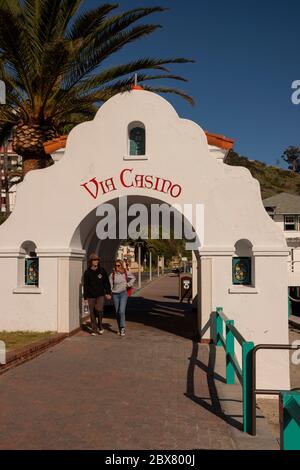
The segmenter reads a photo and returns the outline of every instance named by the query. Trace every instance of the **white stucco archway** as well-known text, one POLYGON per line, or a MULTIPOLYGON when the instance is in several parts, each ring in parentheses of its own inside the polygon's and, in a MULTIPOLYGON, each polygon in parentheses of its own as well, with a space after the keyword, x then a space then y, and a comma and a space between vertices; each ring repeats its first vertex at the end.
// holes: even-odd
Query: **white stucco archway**
MULTIPOLYGON (((183 236, 188 235, 188 240, 193 240, 193 251, 195 259, 199 261, 200 238, 195 236, 196 230, 190 223, 186 216, 177 208, 166 203, 157 198, 147 196, 131 195, 129 191, 125 197, 117 198, 107 201, 110 209, 115 209, 116 213, 116 217, 113 224, 110 217, 110 225, 114 232, 114 239, 108 239, 102 240, 97 234, 97 226, 104 217, 99 215, 98 211, 104 212, 106 203, 95 207, 78 225, 71 239, 70 246, 73 252, 86 254, 84 260, 84 270, 86 267, 88 257, 90 253, 95 252, 99 253, 101 257, 101 265, 109 272, 111 272, 120 244, 128 238, 127 228, 130 223, 136 217, 132 214, 127 216, 127 206, 131 211, 137 206, 142 205, 148 212, 149 219, 147 225, 156 221, 151 216, 151 209, 154 205, 159 206, 159 210, 166 209, 163 220, 169 222, 171 231, 176 227, 181 229, 183 236), (170 219, 168 209, 172 215, 170 219)), ((71 314, 60 309, 58 313, 59 322, 62 326, 65 320, 69 321, 71 314)), ((76 324, 78 315, 78 309, 74 308, 70 310, 74 313, 73 323, 76 324)), ((74 288, 70 288, 70 302, 72 302, 73 290, 78 291, 78 286, 75 282, 74 288)), ((59 284, 58 288, 59 298, 61 290, 64 297, 66 289, 65 283, 61 289, 59 284)), ((199 236, 203 236, 203 218, 201 217, 200 221, 201 223, 199 236)), ((194 273, 194 281, 197 282, 197 263, 194 273)), ((201 316, 199 310, 199 327, 198 331, 201 332, 201 316)), ((66 267, 66 280, 70 278, 66 267)), ((80 264, 77 264, 82 272, 80 264)))
MULTIPOLYGON (((286 261, 288 252, 283 234, 266 213, 262 203, 258 183, 245 168, 228 166, 211 155, 205 133, 196 123, 180 118, 171 104, 158 95, 142 90, 133 90, 115 96, 103 105, 93 121, 84 123, 73 129, 69 136, 64 157, 52 167, 28 173, 18 189, 15 209, 9 219, 0 228, 0 268, 4 275, 0 290, 3 301, 0 317, 0 330, 40 330, 73 331, 78 325, 80 302, 78 293, 81 280, 83 260, 86 254, 80 238, 84 229, 84 220, 88 220, 100 204, 128 196, 135 198, 153 198, 170 205, 202 205, 204 209, 204 224, 199 235, 203 243, 198 251, 201 288, 201 308, 203 325, 216 306, 221 306, 248 340, 257 343, 284 343, 288 342, 287 281, 286 261), (251 245, 255 271, 254 282, 249 286, 232 286, 232 259, 236 254, 236 242, 247 239, 251 245), (39 287, 24 286, 18 268, 22 255, 20 248, 24 240, 30 240, 36 245, 40 268, 39 287), (128 155, 128 124, 140 121, 146 128, 146 155, 136 157, 128 155), (144 175, 144 184, 136 184, 135 175, 144 175)), ((286 353, 280 353, 275 359, 266 353, 263 363, 265 376, 262 387, 288 388, 289 383, 286 353)))

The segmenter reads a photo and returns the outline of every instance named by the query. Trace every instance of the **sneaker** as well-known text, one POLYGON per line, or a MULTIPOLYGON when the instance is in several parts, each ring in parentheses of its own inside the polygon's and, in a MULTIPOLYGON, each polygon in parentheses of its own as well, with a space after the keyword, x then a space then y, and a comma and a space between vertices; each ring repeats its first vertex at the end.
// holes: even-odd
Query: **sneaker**
POLYGON ((125 336, 125 328, 121 328, 120 333, 121 336, 125 336))
POLYGON ((98 332, 101 336, 104 332, 104 329, 102 328, 100 328, 98 332))
POLYGON ((93 332, 92 331, 91 336, 97 336, 97 333, 93 332))

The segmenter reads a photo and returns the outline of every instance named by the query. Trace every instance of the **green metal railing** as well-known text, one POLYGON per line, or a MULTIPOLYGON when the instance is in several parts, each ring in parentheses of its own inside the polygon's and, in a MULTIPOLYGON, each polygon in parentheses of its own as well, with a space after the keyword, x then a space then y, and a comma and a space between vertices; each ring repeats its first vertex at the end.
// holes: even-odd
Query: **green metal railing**
POLYGON ((254 437, 256 434, 256 395, 279 395, 283 392, 282 390, 262 389, 256 389, 256 378, 257 362, 256 360, 257 352, 261 350, 271 350, 275 351, 284 350, 295 350, 300 349, 300 346, 296 345, 286 344, 287 345, 281 344, 282 345, 274 344, 260 344, 255 347, 252 352, 252 396, 253 394, 252 403, 252 426, 251 433, 254 437))
POLYGON ((235 375, 242 386, 243 416, 243 431, 255 436, 256 434, 256 395, 263 394, 277 394, 281 396, 281 444, 282 449, 300 449, 300 393, 294 391, 286 392, 279 390, 264 390, 256 388, 256 353, 260 350, 295 350, 300 349, 300 346, 296 345, 263 344, 255 346, 253 342, 246 341, 234 325, 234 321, 227 318, 223 311, 223 307, 219 307, 212 314, 209 324, 212 329, 214 339, 217 347, 224 347, 226 355, 226 384, 235 384, 235 375), (242 355, 241 368, 235 354, 235 341, 239 343, 242 349, 242 355), (224 324, 225 326, 225 336, 224 333, 224 324))
POLYGON ((214 313, 215 315, 215 338, 216 346, 225 348, 226 357, 226 384, 235 384, 235 376, 237 377, 242 386, 243 410, 243 428, 244 432, 251 433, 252 425, 252 413, 251 415, 253 397, 252 392, 252 352, 254 348, 254 343, 252 342, 246 341, 234 325, 234 320, 228 319, 224 313, 222 308, 218 307, 214 313), (235 340, 240 344, 242 351, 242 366, 241 368, 235 354, 235 340), (224 329, 223 325, 225 325, 225 329, 226 335, 223 334, 224 329))
POLYGON ((280 392, 280 431, 281 429, 280 442, 281 450, 300 450, 300 393, 295 391, 280 392))

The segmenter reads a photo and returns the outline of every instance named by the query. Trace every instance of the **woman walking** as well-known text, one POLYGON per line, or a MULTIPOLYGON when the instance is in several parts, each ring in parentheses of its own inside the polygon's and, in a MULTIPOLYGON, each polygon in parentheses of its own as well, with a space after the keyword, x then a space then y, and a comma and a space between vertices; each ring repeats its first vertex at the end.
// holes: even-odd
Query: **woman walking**
POLYGON ((110 300, 111 298, 111 291, 109 279, 107 273, 104 268, 100 266, 100 258, 96 253, 92 253, 89 258, 89 266, 84 275, 84 301, 86 305, 88 305, 90 314, 92 330, 92 335, 103 334, 104 330, 102 324, 104 303, 105 299, 110 300))
POLYGON ((119 334, 122 336, 125 336, 125 315, 128 297, 131 293, 132 288, 135 281, 135 278, 131 272, 125 269, 122 261, 118 259, 115 263, 114 267, 114 271, 110 275, 110 280, 112 295, 116 313, 119 330, 119 334))

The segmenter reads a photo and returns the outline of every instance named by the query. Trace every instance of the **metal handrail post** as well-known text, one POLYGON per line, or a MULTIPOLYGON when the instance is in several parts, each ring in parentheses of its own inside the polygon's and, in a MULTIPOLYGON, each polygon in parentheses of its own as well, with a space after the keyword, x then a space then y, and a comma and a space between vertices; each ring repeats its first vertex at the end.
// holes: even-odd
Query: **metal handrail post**
POLYGON ((252 368, 254 343, 252 342, 244 342, 242 345, 242 367, 243 381, 242 385, 243 401, 243 428, 244 432, 251 433, 252 427, 252 409, 253 395, 252 393, 253 387, 252 383, 253 377, 252 373, 253 367, 252 368))
POLYGON ((234 326, 234 321, 232 320, 227 320, 225 324, 226 324, 226 383, 229 384, 234 384, 235 382, 235 378, 234 374, 235 374, 234 368, 231 359, 232 357, 233 361, 235 356, 234 353, 234 336, 233 331, 228 328, 230 325, 234 326))
POLYGON ((221 336, 223 335, 223 321, 219 314, 219 313, 223 311, 223 308, 221 307, 217 307, 216 310, 216 319, 215 323, 216 329, 216 346, 218 347, 222 346, 222 343, 220 337, 221 336))
POLYGON ((261 393, 266 394, 279 394, 282 390, 262 390, 256 389, 256 352, 262 349, 267 350, 295 350, 300 349, 300 346, 289 345, 267 344, 262 344, 254 347, 252 351, 252 399, 251 404, 252 412, 251 425, 251 430, 250 434, 254 436, 256 435, 256 395, 261 393))

